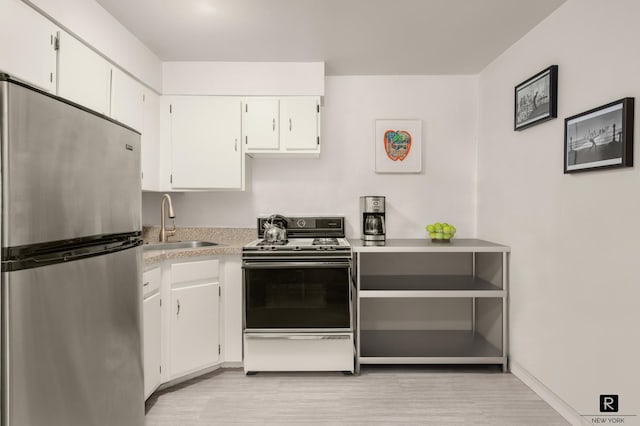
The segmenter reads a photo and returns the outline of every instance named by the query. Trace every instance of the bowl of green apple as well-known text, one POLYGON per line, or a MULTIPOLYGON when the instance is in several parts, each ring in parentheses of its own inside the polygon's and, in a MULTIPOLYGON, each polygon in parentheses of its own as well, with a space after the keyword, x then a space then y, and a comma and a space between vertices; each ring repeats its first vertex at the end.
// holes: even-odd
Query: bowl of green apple
POLYGON ((445 222, 441 223, 437 221, 436 223, 427 225, 425 228, 429 234, 429 238, 434 242, 450 242, 451 238, 455 235, 456 230, 455 226, 449 224, 445 222))

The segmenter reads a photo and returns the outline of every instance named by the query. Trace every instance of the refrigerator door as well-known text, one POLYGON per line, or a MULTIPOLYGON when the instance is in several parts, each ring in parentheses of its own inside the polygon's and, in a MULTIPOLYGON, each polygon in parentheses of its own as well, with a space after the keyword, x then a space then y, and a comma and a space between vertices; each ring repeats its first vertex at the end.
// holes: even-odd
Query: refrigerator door
POLYGON ((0 137, 2 145, 2 247, 13 247, 52 241, 62 241, 89 236, 123 233, 141 230, 141 197, 140 134, 102 116, 56 97, 8 80, 0 81, 0 137))
POLYGON ((76 425, 109 426, 117 425, 144 426, 143 373, 141 355, 141 275, 142 249, 137 247, 100 256, 35 268, 3 273, 2 308, 5 318, 2 329, 4 358, 3 363, 3 426, 65 426, 76 425))

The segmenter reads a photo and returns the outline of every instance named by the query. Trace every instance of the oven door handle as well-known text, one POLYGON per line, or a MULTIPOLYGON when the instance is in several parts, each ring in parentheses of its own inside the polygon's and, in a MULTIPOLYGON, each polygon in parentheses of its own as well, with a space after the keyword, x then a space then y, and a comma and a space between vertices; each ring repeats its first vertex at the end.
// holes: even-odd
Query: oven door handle
POLYGON ((347 267, 351 267, 351 262, 347 261, 325 261, 327 262, 317 261, 296 262, 292 261, 276 261, 272 262, 244 262, 242 267, 246 269, 254 269, 299 268, 324 268, 347 267))
POLYGON ((245 336, 249 339, 280 340, 340 340, 349 339, 350 335, 343 334, 341 335, 294 335, 272 334, 248 334, 245 336))

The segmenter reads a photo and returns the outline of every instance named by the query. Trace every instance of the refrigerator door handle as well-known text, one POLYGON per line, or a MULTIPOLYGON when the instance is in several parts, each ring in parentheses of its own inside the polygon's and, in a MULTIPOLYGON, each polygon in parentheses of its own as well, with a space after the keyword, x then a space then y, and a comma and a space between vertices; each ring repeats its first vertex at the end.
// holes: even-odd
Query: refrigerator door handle
POLYGON ((142 240, 137 240, 117 243, 108 245, 97 245, 92 247, 66 251, 60 253, 37 256, 32 256, 4 261, 2 263, 2 271, 5 272, 15 271, 28 268, 61 263, 112 253, 136 247, 142 244, 142 240))

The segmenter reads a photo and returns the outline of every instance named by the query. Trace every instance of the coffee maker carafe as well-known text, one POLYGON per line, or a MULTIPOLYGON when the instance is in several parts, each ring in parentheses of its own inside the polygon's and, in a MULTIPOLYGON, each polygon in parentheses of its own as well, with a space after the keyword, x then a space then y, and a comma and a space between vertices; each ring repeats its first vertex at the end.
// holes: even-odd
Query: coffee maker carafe
POLYGON ((386 227, 385 222, 385 196, 364 196, 360 198, 361 222, 361 239, 365 241, 385 242, 386 227))

